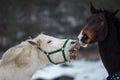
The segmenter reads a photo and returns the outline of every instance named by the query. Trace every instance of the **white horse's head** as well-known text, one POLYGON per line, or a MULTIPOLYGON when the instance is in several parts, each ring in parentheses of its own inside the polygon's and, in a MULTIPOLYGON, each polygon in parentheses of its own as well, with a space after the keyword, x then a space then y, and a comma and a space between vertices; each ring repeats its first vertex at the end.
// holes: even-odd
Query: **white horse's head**
POLYGON ((51 63, 55 63, 56 64, 68 61, 70 61, 71 58, 74 58, 75 54, 74 53, 75 50, 73 49, 76 45, 76 40, 66 39, 60 39, 53 37, 43 34, 41 34, 35 38, 33 40, 27 41, 39 50, 37 51, 41 54, 44 54, 48 59, 51 63))

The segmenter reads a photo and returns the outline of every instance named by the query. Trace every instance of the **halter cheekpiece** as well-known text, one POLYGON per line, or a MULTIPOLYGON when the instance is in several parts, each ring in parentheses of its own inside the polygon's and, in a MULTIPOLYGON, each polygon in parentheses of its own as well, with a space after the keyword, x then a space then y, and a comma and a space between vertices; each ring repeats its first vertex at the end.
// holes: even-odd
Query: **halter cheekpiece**
POLYGON ((39 50, 45 54, 46 54, 47 57, 50 62, 54 64, 58 64, 63 63, 67 61, 65 54, 65 51, 64 51, 67 44, 69 40, 70 39, 67 39, 62 47, 63 48, 58 49, 54 51, 48 52, 44 50, 41 48, 37 47, 39 50), (54 54, 58 52, 62 52, 62 53, 64 60, 65 61, 57 62, 52 61, 52 59, 50 57, 51 54, 54 54))

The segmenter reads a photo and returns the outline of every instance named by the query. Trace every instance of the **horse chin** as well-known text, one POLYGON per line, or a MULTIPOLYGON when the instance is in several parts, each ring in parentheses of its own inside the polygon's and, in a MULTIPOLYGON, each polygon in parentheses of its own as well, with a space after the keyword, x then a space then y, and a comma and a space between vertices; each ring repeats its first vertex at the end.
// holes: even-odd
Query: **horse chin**
POLYGON ((85 44, 81 45, 82 47, 86 48, 88 45, 89 44, 85 44))
POLYGON ((80 45, 81 46, 85 48, 89 45, 85 43, 84 43, 81 41, 79 41, 80 45))
POLYGON ((76 55, 77 56, 76 52, 70 52, 70 59, 76 59, 76 55))

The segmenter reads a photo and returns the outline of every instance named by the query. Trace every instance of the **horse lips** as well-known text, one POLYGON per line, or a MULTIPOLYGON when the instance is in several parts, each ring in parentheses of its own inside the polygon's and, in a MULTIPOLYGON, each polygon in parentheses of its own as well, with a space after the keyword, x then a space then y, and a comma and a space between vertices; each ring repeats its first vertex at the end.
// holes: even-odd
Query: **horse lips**
POLYGON ((76 41, 76 46, 70 50, 70 55, 71 59, 76 59, 77 53, 76 55, 77 51, 81 48, 80 47, 79 41, 76 41))

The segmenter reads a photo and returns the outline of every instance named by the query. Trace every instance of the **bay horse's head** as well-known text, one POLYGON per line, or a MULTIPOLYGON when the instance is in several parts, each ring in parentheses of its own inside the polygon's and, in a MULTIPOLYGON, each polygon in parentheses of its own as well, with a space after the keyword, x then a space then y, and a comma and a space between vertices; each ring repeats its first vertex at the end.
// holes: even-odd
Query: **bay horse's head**
POLYGON ((91 2, 90 4, 90 11, 92 15, 89 17, 87 19, 84 27, 81 31, 78 37, 79 39, 79 41, 82 46, 86 46, 87 44, 92 43, 98 41, 103 41, 106 37, 108 33, 108 28, 109 20, 113 18, 111 17, 116 15, 115 14, 119 11, 117 10, 114 12, 110 12, 106 10, 96 9, 92 4, 91 2))

